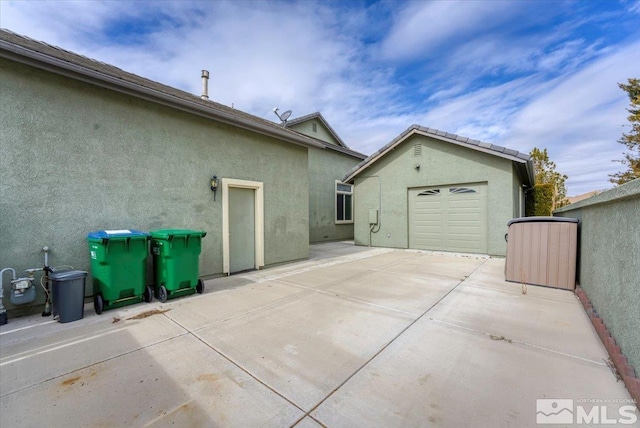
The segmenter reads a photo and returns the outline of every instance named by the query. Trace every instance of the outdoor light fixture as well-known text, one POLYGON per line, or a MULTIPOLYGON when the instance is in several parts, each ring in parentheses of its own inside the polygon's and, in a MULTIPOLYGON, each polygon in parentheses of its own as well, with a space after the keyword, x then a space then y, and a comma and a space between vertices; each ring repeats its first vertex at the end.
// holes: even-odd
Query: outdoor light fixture
POLYGON ((218 188, 219 182, 219 181, 216 175, 213 175, 210 181, 210 187, 214 194, 214 202, 216 199, 216 193, 218 188))
POLYGON ((418 172, 419 172, 421 167, 420 164, 416 164, 414 167, 414 169, 418 172))

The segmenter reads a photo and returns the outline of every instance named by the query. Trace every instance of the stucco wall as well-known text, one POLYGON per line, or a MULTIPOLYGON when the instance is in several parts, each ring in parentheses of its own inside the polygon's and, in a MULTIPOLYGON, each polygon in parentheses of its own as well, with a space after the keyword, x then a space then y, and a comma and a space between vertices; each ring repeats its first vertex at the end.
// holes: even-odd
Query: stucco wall
POLYGON ((517 173, 516 167, 512 164, 512 193, 513 205, 513 218, 524 216, 524 209, 521 213, 521 207, 522 199, 521 195, 522 191, 522 185, 517 173))
MULTIPOLYGON (((90 270, 86 234, 92 230, 133 228, 145 231, 165 227, 207 230, 200 261, 200 274, 205 277, 222 273, 222 209, 220 190, 215 201, 209 187, 209 176, 264 182, 265 265, 308 257, 309 227, 308 199, 309 182, 307 149, 191 115, 4 60, 0 65, 1 114, 0 179, 0 268, 13 267, 18 272, 43 265, 41 248, 46 245, 51 248, 50 265, 71 265, 77 269, 90 270)), ((44 301, 40 289, 37 302, 44 301)), ((5 298, 11 316, 11 306, 5 298)))
POLYGON ((484 182, 488 182, 488 252, 492 255, 506 255, 506 245, 504 238, 507 228, 507 223, 513 216, 513 170, 511 161, 495 156, 423 136, 413 135, 360 174, 355 180, 355 242, 359 245, 369 245, 369 232, 368 213, 369 209, 380 209, 380 231, 371 235, 371 246, 402 248, 408 248, 408 188, 454 184, 466 184, 484 182), (414 145, 418 142, 422 143, 422 157, 414 157, 414 145), (414 168, 417 163, 421 166, 419 172, 414 168))
POLYGON ((594 308, 606 324, 613 336, 635 370, 640 374, 640 292, 640 178, 631 182, 590 198, 562 208, 553 213, 557 216, 578 218, 580 222, 580 237, 578 279, 581 286, 590 299, 594 308))
POLYGON ((335 206, 336 202, 335 185, 335 180, 341 180, 348 171, 360 162, 360 159, 328 149, 309 148, 309 169, 310 181, 309 212, 310 242, 317 242, 335 240, 354 239, 353 224, 335 224, 335 206))
POLYGON ((332 134, 327 130, 320 120, 316 119, 313 119, 290 126, 289 128, 306 135, 326 142, 335 145, 339 145, 338 141, 334 138, 332 134), (316 131, 313 131, 313 124, 317 125, 316 126, 316 131))

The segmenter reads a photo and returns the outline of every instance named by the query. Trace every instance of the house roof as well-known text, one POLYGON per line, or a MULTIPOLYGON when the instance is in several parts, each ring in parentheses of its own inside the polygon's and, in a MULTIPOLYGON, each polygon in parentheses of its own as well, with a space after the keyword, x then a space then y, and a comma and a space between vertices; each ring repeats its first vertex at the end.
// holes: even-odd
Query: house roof
POLYGON ((393 140, 371 155, 366 159, 355 167, 347 174, 343 180, 345 182, 350 182, 362 172, 371 166, 377 161, 413 135, 421 135, 442 141, 482 152, 510 160, 516 165, 519 174, 523 182, 527 186, 533 186, 534 182, 534 167, 530 155, 499 146, 431 128, 420 126, 414 124, 393 140))
POLYGON ((367 155, 361 153, 347 148, 326 142, 316 138, 310 137, 316 141, 316 142, 321 144, 326 149, 330 150, 349 155, 358 159, 363 160, 367 158, 367 155))
POLYGON ((589 192, 575 196, 571 196, 567 197, 569 204, 572 204, 589 198, 603 192, 600 190, 595 190, 590 192, 589 192))
MULTIPOLYGON (((313 119, 318 119, 326 128, 339 144, 337 145, 309 136, 308 137, 313 139, 324 146, 324 148, 335 151, 355 157, 362 160, 366 158, 366 155, 351 149, 345 144, 331 127, 321 114, 320 112, 315 112, 295 119, 286 121, 284 126, 288 127, 303 123, 313 119)), ((291 130, 298 133, 294 129, 291 130)))
POLYGON ((329 132, 334 139, 339 143, 339 145, 349 150, 349 148, 333 129, 329 124, 324 118, 320 112, 315 112, 310 114, 293 119, 285 122, 285 126, 289 127, 315 119, 319 120, 323 125, 329 132))
POLYGON ((4 29, 0 29, 0 57, 8 59, 71 78, 184 111, 244 129, 292 143, 309 147, 325 148, 325 145, 312 138, 281 126, 275 123, 224 105, 208 100, 203 100, 198 96, 186 92, 133 74, 116 67, 12 32, 4 29))

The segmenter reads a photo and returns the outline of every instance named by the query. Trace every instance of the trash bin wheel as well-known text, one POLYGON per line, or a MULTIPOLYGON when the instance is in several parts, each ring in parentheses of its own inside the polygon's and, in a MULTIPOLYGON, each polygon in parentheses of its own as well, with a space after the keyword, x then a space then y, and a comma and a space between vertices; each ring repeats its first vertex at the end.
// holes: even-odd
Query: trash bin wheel
POLYGON ((196 292, 200 294, 202 294, 204 290, 204 284, 203 280, 199 279, 197 284, 196 287, 196 292))
POLYGON ((102 296, 98 293, 94 298, 94 307, 95 311, 98 315, 102 313, 104 309, 104 304, 102 296))
POLYGON ((165 286, 160 286, 158 290, 158 298, 162 303, 166 302, 168 294, 165 286))
POLYGON ((150 286, 146 286, 143 296, 144 301, 147 302, 151 302, 153 297, 153 291, 151 287, 150 286))

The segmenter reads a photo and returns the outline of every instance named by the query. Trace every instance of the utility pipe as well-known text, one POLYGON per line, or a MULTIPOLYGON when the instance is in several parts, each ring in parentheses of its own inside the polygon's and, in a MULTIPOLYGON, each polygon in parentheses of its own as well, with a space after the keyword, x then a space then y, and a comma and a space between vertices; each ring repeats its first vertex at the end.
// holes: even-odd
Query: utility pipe
POLYGON ((3 276, 5 271, 12 271, 12 281, 17 279, 15 271, 13 268, 5 268, 0 271, 0 325, 3 325, 7 323, 7 315, 6 310, 3 304, 4 289, 3 286, 3 276))
MULTIPOLYGON (((372 233, 378 233, 381 228, 382 207, 381 188, 381 177, 378 175, 367 175, 360 178, 377 178, 379 185, 379 202, 377 230, 374 231, 376 224, 370 224, 369 237, 369 247, 371 247, 372 237, 372 233)), ((354 185, 355 188, 355 182, 354 185)))

